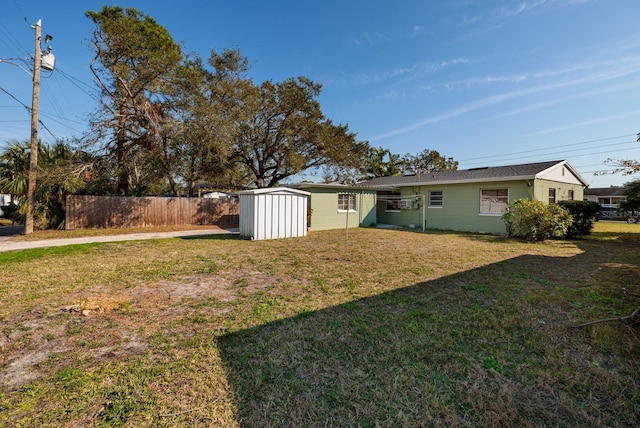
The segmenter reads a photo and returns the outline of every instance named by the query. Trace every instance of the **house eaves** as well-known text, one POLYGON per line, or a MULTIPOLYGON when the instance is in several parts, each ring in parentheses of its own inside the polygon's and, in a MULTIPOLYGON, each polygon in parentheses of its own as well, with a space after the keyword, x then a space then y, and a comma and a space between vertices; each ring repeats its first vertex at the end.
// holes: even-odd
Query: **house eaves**
POLYGON ((498 182, 543 179, 549 179, 553 172, 559 168, 566 167, 569 172, 574 175, 576 181, 586 186, 586 182, 567 161, 559 160, 525 164, 491 167, 473 168, 464 170, 444 171, 423 174, 419 176, 398 176, 374 178, 360 184, 366 187, 402 187, 425 186, 472 183, 498 182))
POLYGON ((588 187, 588 183, 574 167, 565 160, 542 171, 537 174, 535 178, 542 179, 546 178, 544 176, 556 169, 560 167, 566 168, 577 178, 584 187, 588 187))
POLYGON ((624 196, 624 188, 615 186, 614 187, 604 188, 588 188, 584 190, 584 195, 586 196, 588 195, 605 197, 616 196, 624 196))
POLYGON ((418 182, 414 182, 405 184, 397 184, 392 187, 402 187, 425 186, 441 185, 458 184, 463 184, 485 182, 502 182, 509 181, 532 180, 538 178, 534 175, 528 175, 526 176, 515 176, 495 177, 485 178, 463 179, 441 180, 434 180, 418 182))
POLYGON ((291 188, 306 190, 311 189, 326 189, 348 191, 368 191, 385 190, 389 188, 386 186, 364 186, 356 184, 357 185, 347 185, 336 183, 300 183, 290 185, 291 188))

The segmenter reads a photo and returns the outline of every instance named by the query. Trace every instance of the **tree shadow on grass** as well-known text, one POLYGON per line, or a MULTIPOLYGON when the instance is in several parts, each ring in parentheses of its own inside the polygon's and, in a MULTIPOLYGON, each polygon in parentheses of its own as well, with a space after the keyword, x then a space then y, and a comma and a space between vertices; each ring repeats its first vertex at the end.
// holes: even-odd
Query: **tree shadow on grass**
MULTIPOLYGON (((217 341, 235 399, 240 426, 366 426, 608 426, 633 426, 639 421, 631 403, 640 399, 634 380, 640 370, 638 349, 625 351, 611 344, 606 356, 593 340, 593 330, 575 330, 568 328, 586 315, 593 317, 598 305, 608 304, 623 312, 631 304, 623 299, 607 301, 612 283, 604 284, 599 275, 607 275, 582 254, 572 257, 522 256, 465 272, 368 297, 224 335, 217 341), (611 365, 599 371, 592 370, 593 362, 602 360, 611 365)), ((278 311, 277 304, 263 304, 255 309, 267 318, 278 311)))

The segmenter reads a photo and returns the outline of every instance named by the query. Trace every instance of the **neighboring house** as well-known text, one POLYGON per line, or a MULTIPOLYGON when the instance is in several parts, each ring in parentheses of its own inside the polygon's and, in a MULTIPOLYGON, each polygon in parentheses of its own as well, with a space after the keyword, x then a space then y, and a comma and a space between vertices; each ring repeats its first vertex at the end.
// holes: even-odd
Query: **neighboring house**
POLYGON ((377 188, 377 223, 424 229, 428 228, 470 231, 488 233, 506 233, 504 222, 501 217, 508 204, 518 199, 535 199, 546 202, 556 202, 562 200, 583 200, 583 189, 587 186, 587 182, 566 160, 555 161, 429 173, 420 175, 380 177, 359 184, 365 188, 377 188))
POLYGON ((596 219, 623 220, 627 217, 622 213, 617 211, 621 202, 625 200, 624 192, 624 188, 619 186, 614 186, 607 188, 588 188, 584 190, 584 195, 583 199, 586 201, 591 201, 599 203, 601 206, 601 211, 596 214, 596 219))
POLYGON ((223 192, 214 192, 203 193, 200 197, 206 198, 217 199, 221 199, 226 198, 231 196, 227 193, 223 192))
POLYGON ((607 188, 588 188, 584 190, 584 200, 589 201, 597 202, 606 210, 613 210, 618 209, 621 201, 625 200, 624 191, 623 187, 614 186, 607 188))
POLYGON ((0 194, 0 216, 2 216, 5 214, 2 209, 2 206, 8 206, 13 200, 12 196, 8 194, 0 194))
POLYGON ((348 227, 368 227, 376 224, 376 189, 359 186, 349 186, 338 184, 310 183, 303 183, 290 186, 310 193, 309 200, 310 217, 309 226, 312 230, 319 230, 336 229, 348 227))

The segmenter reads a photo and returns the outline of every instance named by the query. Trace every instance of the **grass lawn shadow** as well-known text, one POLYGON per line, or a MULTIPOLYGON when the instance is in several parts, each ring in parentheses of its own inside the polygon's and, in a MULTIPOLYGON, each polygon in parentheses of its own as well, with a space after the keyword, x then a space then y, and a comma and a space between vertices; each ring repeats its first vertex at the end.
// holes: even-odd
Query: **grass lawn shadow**
POLYGON ((587 317, 596 317, 610 309, 609 302, 624 312, 635 303, 599 280, 606 272, 594 265, 593 270, 577 281, 571 267, 588 253, 572 257, 526 255, 457 274, 338 305, 221 336, 218 345, 236 401, 240 426, 360 426, 364 427, 439 426, 633 426, 639 422, 640 398, 637 383, 640 355, 635 336, 621 328, 602 326, 578 330, 570 327, 587 317))
POLYGON ((239 233, 217 233, 219 234, 196 235, 192 235, 182 236, 178 239, 189 240, 235 240, 239 239, 239 233))

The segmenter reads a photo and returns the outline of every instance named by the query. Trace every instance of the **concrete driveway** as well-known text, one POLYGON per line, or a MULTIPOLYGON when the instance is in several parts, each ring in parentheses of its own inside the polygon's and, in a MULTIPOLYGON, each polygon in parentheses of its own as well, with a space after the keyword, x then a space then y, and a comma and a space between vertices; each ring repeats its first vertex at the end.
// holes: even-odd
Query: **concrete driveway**
POLYGON ((199 237, 211 235, 226 234, 239 234, 238 229, 198 229, 181 231, 120 234, 71 238, 37 240, 29 241, 15 240, 15 236, 21 234, 23 230, 23 226, 0 226, 0 252, 13 251, 35 248, 40 248, 78 244, 98 242, 113 242, 152 239, 174 238, 178 237, 182 238, 199 237))

